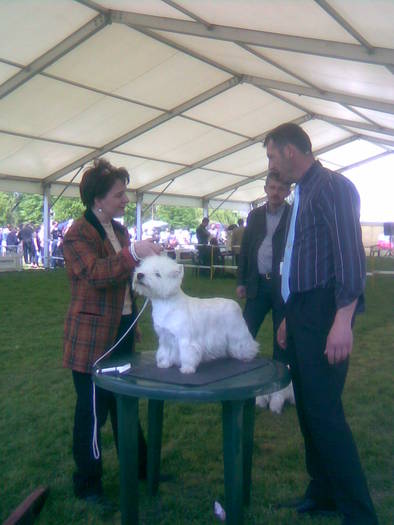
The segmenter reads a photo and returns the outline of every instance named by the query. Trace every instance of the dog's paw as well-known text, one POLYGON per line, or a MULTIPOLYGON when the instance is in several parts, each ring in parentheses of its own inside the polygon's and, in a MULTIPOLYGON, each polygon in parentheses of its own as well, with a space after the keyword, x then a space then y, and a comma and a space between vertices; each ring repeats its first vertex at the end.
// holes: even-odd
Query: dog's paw
POLYGON ((267 395, 256 396, 256 405, 262 408, 266 408, 268 406, 269 402, 269 396, 267 395))
POLYGON ((184 374, 190 374, 195 373, 196 369, 196 368, 190 365, 182 365, 180 369, 180 372, 184 374))
POLYGON ((283 397, 274 393, 271 398, 269 403, 269 407, 270 411, 277 414, 281 414, 285 401, 283 397))
POLYGON ((171 365, 169 360, 165 359, 158 359, 157 362, 157 366, 160 368, 169 368, 171 365))

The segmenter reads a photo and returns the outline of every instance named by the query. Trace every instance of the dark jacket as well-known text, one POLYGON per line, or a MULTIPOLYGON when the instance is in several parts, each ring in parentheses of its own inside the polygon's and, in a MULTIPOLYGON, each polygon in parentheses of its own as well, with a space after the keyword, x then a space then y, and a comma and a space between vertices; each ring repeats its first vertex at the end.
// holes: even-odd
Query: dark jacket
MULTIPOLYGON (((258 250, 266 235, 266 216, 267 204, 266 204, 251 211, 247 220, 247 225, 242 240, 240 257, 236 284, 246 286, 246 290, 247 298, 255 298, 257 294, 259 281, 258 260, 257 262, 258 250)), ((280 273, 279 271, 280 263, 283 259, 284 247, 287 223, 289 215, 290 205, 285 201, 285 207, 280 221, 274 233, 272 243, 273 248, 272 277, 280 293, 280 273)))

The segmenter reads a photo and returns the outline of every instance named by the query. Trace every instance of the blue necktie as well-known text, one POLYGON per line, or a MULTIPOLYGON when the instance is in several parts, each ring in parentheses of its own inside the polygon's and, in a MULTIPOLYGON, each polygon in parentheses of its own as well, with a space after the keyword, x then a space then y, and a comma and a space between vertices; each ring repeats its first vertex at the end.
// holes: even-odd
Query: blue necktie
POLYGON ((299 186, 297 185, 295 189, 295 196, 293 204, 291 217, 290 224, 287 236, 282 271, 281 294, 285 302, 286 302, 290 294, 289 282, 290 276, 291 259, 295 233, 295 227, 298 209, 299 201, 299 186))

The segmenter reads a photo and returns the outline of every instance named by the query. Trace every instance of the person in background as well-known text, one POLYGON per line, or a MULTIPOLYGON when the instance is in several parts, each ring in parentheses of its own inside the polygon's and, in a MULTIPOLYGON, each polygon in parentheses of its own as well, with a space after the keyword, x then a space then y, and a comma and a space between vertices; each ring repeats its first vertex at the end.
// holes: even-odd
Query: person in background
POLYGON ((352 182, 342 175, 326 169, 314 158, 309 137, 301 127, 292 123, 286 123, 269 132, 265 139, 269 168, 277 172, 284 184, 296 183, 295 197, 292 209, 283 262, 281 291, 285 306, 285 317, 278 330, 278 344, 288 352, 299 423, 304 439, 307 470, 311 479, 303 499, 296 504, 297 513, 306 515, 318 512, 339 511, 343 516, 342 525, 376 525, 378 522, 354 440, 344 414, 341 397, 345 383, 353 341, 352 329, 356 312, 363 310, 366 272, 360 222, 360 198, 352 182))
POLYGON ((32 264, 34 261, 34 256, 33 233, 33 229, 30 224, 26 224, 21 227, 18 236, 22 243, 24 260, 25 264, 32 264))
POLYGON ((210 250, 208 244, 210 238, 210 234, 207 228, 209 221, 209 217, 204 217, 201 223, 198 227, 196 232, 198 247, 197 246, 199 257, 199 264, 205 266, 210 266, 210 250))
POLYGON ((13 226, 9 226, 9 230, 10 230, 7 236, 6 242, 7 244, 7 254, 16 254, 19 242, 17 231, 13 226))
POLYGON ((6 226, 0 229, 0 247, 1 255, 6 255, 7 247, 7 238, 10 231, 9 225, 6 226))
POLYGON ((240 253, 242 240, 245 229, 244 221, 241 217, 238 221, 238 226, 232 231, 231 242, 231 251, 235 258, 235 265, 239 266, 240 253))
POLYGON ((264 188, 267 196, 267 203, 251 211, 247 219, 247 224, 242 240, 237 278, 237 286, 236 291, 238 298, 246 298, 244 317, 252 336, 255 338, 268 312, 272 310, 273 332, 273 359, 288 363, 286 352, 279 347, 276 335, 277 330, 284 316, 284 306, 280 291, 280 262, 283 256, 286 227, 290 206, 285 200, 290 192, 290 185, 279 180, 278 175, 269 171, 264 188))
MULTIPOLYGON (((73 436, 73 452, 76 468, 72 479, 75 497, 94 503, 103 504, 100 428, 104 425, 109 412, 116 444, 117 440, 117 426, 116 403, 114 394, 96 387, 96 410, 98 425, 98 435, 99 459, 94 458, 92 446, 94 421, 92 372, 94 364, 126 331, 136 317, 136 307, 130 286, 132 273, 141 258, 160 253, 160 247, 146 240, 130 244, 128 230, 113 218, 124 216, 126 205, 129 201, 126 192, 129 176, 125 168, 116 168, 102 158, 84 172, 80 185, 80 195, 86 210, 82 218, 74 221, 64 238, 63 250, 66 268, 71 288, 71 300, 65 320, 63 365, 71 370, 76 396, 73 436)), ((138 332, 135 327, 114 351, 126 360, 130 358, 138 332)), ((146 475, 146 443, 139 425, 139 476, 143 479, 146 475)))

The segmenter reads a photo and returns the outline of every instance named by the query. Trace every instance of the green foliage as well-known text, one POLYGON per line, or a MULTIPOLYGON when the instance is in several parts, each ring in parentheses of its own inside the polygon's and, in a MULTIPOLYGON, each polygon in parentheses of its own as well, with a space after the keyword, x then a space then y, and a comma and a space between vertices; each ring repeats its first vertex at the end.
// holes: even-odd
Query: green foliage
POLYGON ((201 222, 202 214, 201 210, 196 208, 191 208, 163 205, 156 205, 154 215, 156 219, 164 221, 168 223, 170 227, 187 229, 188 228, 195 229, 199 224, 201 222))
POLYGON ((228 226, 232 224, 236 224, 239 218, 240 218, 240 214, 238 212, 234 212, 230 210, 226 210, 218 209, 218 210, 210 215, 209 216, 211 221, 214 222, 218 222, 226 226, 228 226))
POLYGON ((30 223, 36 226, 40 225, 43 220, 43 197, 39 195, 33 194, 19 194, 18 199, 19 204, 17 206, 15 210, 18 224, 22 224, 30 223))
POLYGON ((134 203, 129 203, 126 207, 125 209, 124 222, 127 227, 130 227, 136 224, 136 204, 134 203))
MULTIPOLYGON (((37 226, 43 222, 43 197, 39 195, 17 194, 0 192, 0 226, 8 224, 18 225, 29 222, 37 226), (10 211, 15 207, 14 212, 10 211)), ((153 214, 154 218, 167 222, 171 228, 197 229, 203 217, 202 209, 167 205, 155 205, 153 214)), ((63 197, 58 198, 53 197, 53 218, 58 222, 79 218, 84 213, 84 206, 79 198, 63 197)), ((240 215, 236 212, 219 209, 210 216, 211 222, 219 222, 226 226, 236 223, 240 215)), ((126 207, 124 219, 125 224, 129 227, 136 224, 136 203, 129 203, 126 207)), ((143 222, 151 218, 144 215, 143 222)))
POLYGON ((12 225, 16 225, 17 216, 15 211, 13 211, 18 198, 16 194, 0 192, 0 227, 8 224, 12 225))
MULTIPOLYGON (((170 227, 177 228, 185 228, 196 229, 201 222, 203 215, 202 208, 190 208, 165 205, 157 205, 155 208, 154 217, 157 219, 162 220, 168 223, 170 227)), ((228 210, 223 210, 219 209, 211 215, 209 217, 212 222, 219 222, 226 226, 237 222, 239 217, 239 213, 228 210)))
POLYGON ((60 197, 55 203, 53 207, 54 219, 58 222, 62 222, 72 218, 73 219, 78 219, 83 213, 85 208, 82 202, 79 198, 74 198, 60 197))

